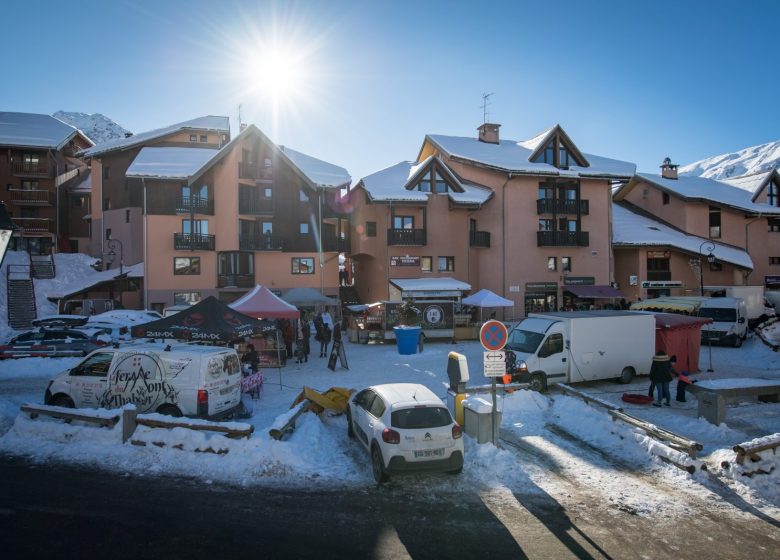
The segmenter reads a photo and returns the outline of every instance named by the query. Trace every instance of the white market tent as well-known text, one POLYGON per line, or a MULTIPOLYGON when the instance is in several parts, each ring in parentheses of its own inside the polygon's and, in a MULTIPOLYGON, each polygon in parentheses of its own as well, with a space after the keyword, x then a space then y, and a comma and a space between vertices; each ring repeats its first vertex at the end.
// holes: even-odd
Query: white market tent
POLYGON ((514 306, 514 301, 502 297, 487 289, 483 289, 463 299, 462 304, 471 305, 482 308, 487 307, 507 307, 514 306))

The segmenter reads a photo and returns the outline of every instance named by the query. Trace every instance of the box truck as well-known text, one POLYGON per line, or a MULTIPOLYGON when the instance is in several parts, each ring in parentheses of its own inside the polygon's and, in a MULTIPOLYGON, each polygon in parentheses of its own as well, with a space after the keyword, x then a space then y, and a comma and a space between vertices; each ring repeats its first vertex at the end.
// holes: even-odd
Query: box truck
POLYGON ((531 314, 513 327, 509 334, 505 350, 514 355, 509 360, 513 380, 531 383, 533 389, 543 391, 550 385, 556 383, 570 383, 615 378, 624 383, 629 383, 635 375, 648 375, 655 349, 655 317, 651 314, 627 311, 605 311, 556 312, 531 314))
POLYGON ((705 286, 705 293, 713 297, 721 297, 740 298, 744 300, 745 304, 745 317, 750 326, 754 326, 768 317, 775 315, 776 311, 772 305, 767 303, 764 286, 705 286))
POLYGON ((703 327, 701 331, 701 343, 727 344, 735 347, 740 347, 748 332, 747 313, 746 303, 742 298, 728 297, 713 297, 704 301, 699 309, 698 316, 712 319, 713 323, 703 327))

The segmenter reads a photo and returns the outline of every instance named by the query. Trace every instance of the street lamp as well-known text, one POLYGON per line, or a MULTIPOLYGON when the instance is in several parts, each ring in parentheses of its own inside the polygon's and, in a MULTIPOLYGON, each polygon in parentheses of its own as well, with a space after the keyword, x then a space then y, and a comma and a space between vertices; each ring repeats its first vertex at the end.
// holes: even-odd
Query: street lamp
POLYGON ((0 201, 0 266, 1 266, 7 251, 7 249, 10 243, 13 232, 17 227, 13 222, 8 214, 4 203, 0 201))
POLYGON ((713 264, 716 260, 716 258, 713 252, 715 249, 715 244, 711 241, 706 240, 701 243, 699 251, 700 259, 699 257, 700 269, 700 296, 703 296, 704 287, 703 274, 704 267, 703 260, 704 255, 703 250, 705 247, 708 252, 706 258, 709 264, 713 264))
POLYGON ((117 239, 112 238, 107 241, 106 245, 110 251, 106 255, 106 259, 109 265, 113 265, 116 259, 116 250, 118 245, 119 253, 120 277, 123 273, 123 245, 121 241, 117 239))

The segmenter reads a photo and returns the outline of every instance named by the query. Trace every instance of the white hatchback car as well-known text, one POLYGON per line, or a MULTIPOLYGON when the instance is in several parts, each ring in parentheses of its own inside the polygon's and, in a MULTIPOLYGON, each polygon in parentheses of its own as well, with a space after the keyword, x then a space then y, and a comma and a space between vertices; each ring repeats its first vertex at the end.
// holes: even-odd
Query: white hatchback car
POLYGON ((424 385, 407 383, 396 383, 368 387, 350 398, 347 409, 348 436, 357 438, 371 454, 373 476, 378 483, 386 482, 391 474, 425 471, 442 471, 457 474, 462 471, 464 459, 464 447, 461 428, 454 420, 441 399, 424 385))

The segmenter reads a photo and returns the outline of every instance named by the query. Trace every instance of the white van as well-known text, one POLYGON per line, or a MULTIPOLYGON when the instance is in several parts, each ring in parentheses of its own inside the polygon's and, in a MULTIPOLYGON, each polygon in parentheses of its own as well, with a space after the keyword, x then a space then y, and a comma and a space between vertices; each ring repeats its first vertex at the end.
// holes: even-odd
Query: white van
POLYGON ((232 415, 240 405, 241 367, 236 351, 229 348, 189 344, 142 343, 119 348, 107 348, 94 351, 76 366, 51 380, 46 390, 44 402, 49 405, 82 408, 117 408, 133 403, 140 412, 155 412, 168 415, 218 419, 232 415))
POLYGON ((745 302, 742 298, 726 297, 707 298, 699 308, 699 316, 713 319, 713 324, 703 325, 701 331, 701 343, 728 344, 739 348, 747 335, 747 314, 745 302))

